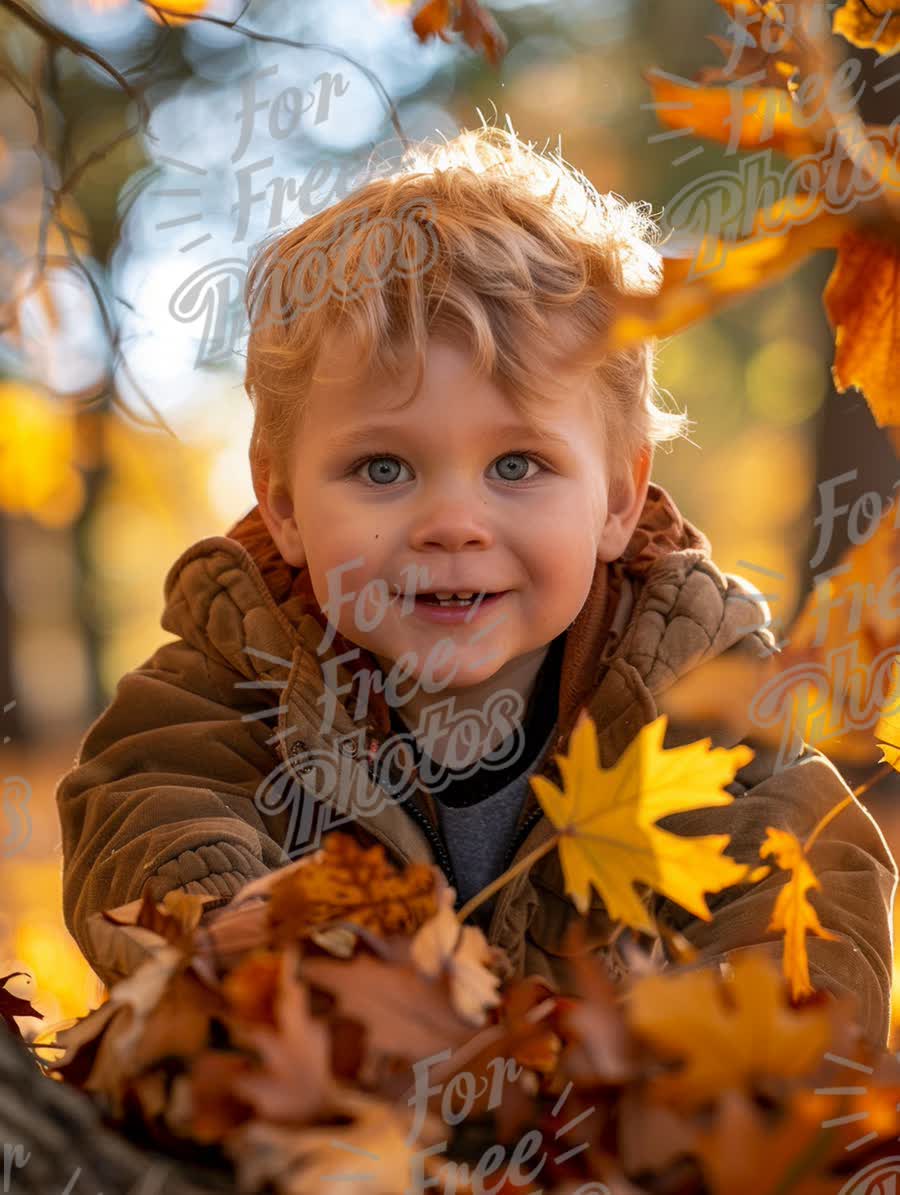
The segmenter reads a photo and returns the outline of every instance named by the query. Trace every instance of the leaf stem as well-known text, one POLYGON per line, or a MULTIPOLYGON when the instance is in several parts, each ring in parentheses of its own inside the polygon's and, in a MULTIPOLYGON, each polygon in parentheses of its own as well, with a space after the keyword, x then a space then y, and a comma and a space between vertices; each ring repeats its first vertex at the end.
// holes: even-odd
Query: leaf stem
POLYGON ((556 846, 561 836, 561 832, 556 832, 544 843, 530 852, 518 862, 499 875, 484 888, 469 900, 457 913, 457 919, 462 924, 472 912, 517 875, 545 855, 556 846))
POLYGON ((882 779, 889 773, 894 770, 890 764, 885 763, 870 776, 868 780, 862 783, 827 812, 820 820, 802 845, 805 854, 822 831, 840 812, 856 798, 862 795, 882 779))

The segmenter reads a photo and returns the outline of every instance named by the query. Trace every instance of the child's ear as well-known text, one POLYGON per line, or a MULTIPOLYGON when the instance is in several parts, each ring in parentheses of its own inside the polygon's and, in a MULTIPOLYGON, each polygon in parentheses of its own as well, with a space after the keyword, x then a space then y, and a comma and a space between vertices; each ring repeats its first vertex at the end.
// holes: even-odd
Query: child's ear
POLYGON ((615 486, 611 486, 607 501, 607 516, 605 524, 600 530, 597 555, 599 559, 606 561, 616 561, 625 550, 637 525, 644 507, 649 486, 654 446, 647 444, 638 451, 631 468, 615 486))
POLYGON ((275 473, 266 457, 255 462, 251 459, 251 473, 254 490, 263 520, 284 560, 298 568, 307 564, 301 535, 295 516, 292 497, 286 484, 275 473))

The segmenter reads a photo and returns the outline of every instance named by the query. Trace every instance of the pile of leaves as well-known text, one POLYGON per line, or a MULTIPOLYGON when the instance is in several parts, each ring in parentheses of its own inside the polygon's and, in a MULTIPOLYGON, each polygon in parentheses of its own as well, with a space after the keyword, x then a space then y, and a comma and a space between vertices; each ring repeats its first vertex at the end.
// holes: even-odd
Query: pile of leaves
POLYGON ((501 952, 453 914, 454 891, 430 865, 393 869, 379 844, 365 850, 352 838, 335 831, 319 851, 244 889, 230 904, 176 890, 158 904, 146 897, 107 916, 141 934, 149 954, 137 971, 111 989, 108 1000, 57 1039, 66 1052, 53 1066, 56 1076, 93 1094, 108 1119, 170 1153, 196 1159, 199 1149, 233 1167, 239 1190, 318 1195, 339 1179, 350 1195, 400 1195, 411 1190, 524 1192, 710 1193, 835 1193, 865 1166, 896 1154, 900 1066, 891 1054, 874 1054, 854 1025, 852 1004, 825 993, 794 1003, 778 967, 762 953, 737 951, 726 968, 655 968, 636 940, 622 940, 631 970, 626 984, 615 986, 597 955, 574 957, 572 991, 564 994, 536 975, 501 984, 501 952), (335 893, 345 906, 335 918, 335 893))

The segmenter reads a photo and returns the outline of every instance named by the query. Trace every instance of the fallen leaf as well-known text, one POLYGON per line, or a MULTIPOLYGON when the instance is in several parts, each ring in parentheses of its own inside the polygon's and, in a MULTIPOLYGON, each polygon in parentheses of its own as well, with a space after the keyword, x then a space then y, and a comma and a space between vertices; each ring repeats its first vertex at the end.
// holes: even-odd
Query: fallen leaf
POLYGON ((400 872, 388 861, 384 847, 378 843, 364 849, 350 835, 333 832, 325 837, 322 849, 302 859, 276 876, 269 890, 269 920, 276 943, 304 937, 328 927, 336 921, 352 922, 386 936, 395 933, 411 934, 437 910, 434 867, 426 864, 409 864, 400 872))
POLYGON ((441 892, 438 912, 418 929, 410 944, 410 958, 423 974, 432 979, 443 974, 448 975, 452 1002, 459 1015, 471 1024, 478 1026, 485 1024, 488 1008, 494 1007, 501 1001, 498 992, 500 978, 488 968, 498 952, 487 943, 481 928, 460 924, 454 912, 456 890, 448 886, 441 892))
POLYGON ((829 1118, 831 1102, 806 1090, 792 1095, 786 1112, 768 1116, 757 1108, 744 1091, 730 1090, 722 1092, 713 1127, 696 1135, 693 1147, 712 1195, 774 1195, 789 1190, 792 1195, 835 1195, 844 1183, 834 1172, 832 1165, 844 1160, 844 1152, 831 1131, 821 1123, 829 1118))
POLYGON ((140 900, 116 909, 103 911, 102 916, 112 924, 134 926, 148 930, 168 942, 187 952, 193 947, 194 933, 207 905, 220 903, 220 898, 210 894, 190 894, 181 889, 173 889, 166 893, 160 901, 153 899, 150 886, 145 886, 140 900))
POLYGON ((446 983, 427 979, 417 968, 408 963, 388 962, 364 955, 345 961, 320 957, 304 957, 300 964, 300 977, 306 981, 321 987, 335 996, 341 1012, 362 1024, 367 1031, 369 1048, 378 1054, 416 1060, 456 1046, 470 1038, 473 1032, 472 1026, 463 1020, 453 1008, 446 983))
POLYGON ((311 1016, 308 990, 296 977, 298 953, 295 947, 286 947, 279 959, 278 985, 274 1005, 275 1027, 271 1029, 259 1023, 230 1022, 233 1036, 239 1045, 252 1048, 261 1058, 260 1070, 237 1076, 232 1087, 236 1095, 255 1109, 258 1117, 270 1122, 303 1125, 331 1112, 335 1093, 330 1065, 331 1049, 327 1021, 311 1016))
POLYGON ((633 1030, 663 1058, 683 1063, 677 1070, 653 1078, 652 1087, 657 1097, 691 1109, 718 1098, 726 1088, 748 1089, 759 1076, 793 1079, 808 1073, 819 1065, 832 1037, 829 1005, 791 1006, 782 975, 768 957, 752 950, 734 954, 728 979, 711 966, 682 974, 668 973, 639 979, 626 995, 626 1017, 633 1030))
POLYGON ((43 1019, 43 1014, 35 1010, 32 1004, 27 1000, 15 996, 6 989, 6 985, 10 979, 28 973, 19 971, 0 977, 0 1015, 13 1035, 22 1038, 23 1036, 14 1018, 23 1018, 28 1017, 43 1019))
POLYGON ((573 961, 576 999, 560 1001, 558 1020, 565 1045, 560 1061, 561 1072, 583 1086, 623 1083, 634 1075, 634 1051, 627 1034, 617 987, 608 977, 598 960, 590 958, 577 958, 573 961))
POLYGON ((408 1141, 410 1117, 400 1109, 362 1094, 348 1091, 343 1094, 342 1112, 353 1119, 349 1124, 291 1129, 258 1121, 248 1122, 229 1136, 224 1147, 236 1165, 240 1190, 257 1191, 273 1182, 280 1195, 320 1195, 334 1184, 335 1176, 341 1175, 341 1195, 402 1195, 412 1189, 413 1176, 420 1173, 415 1158, 423 1148, 441 1141, 447 1129, 433 1118, 423 1118, 422 1129, 414 1143, 408 1141))
POLYGON ((252 1105, 238 1096, 235 1082, 254 1068, 251 1059, 243 1054, 232 1051, 206 1050, 192 1060, 189 1073, 191 1113, 189 1127, 192 1138, 203 1145, 220 1141, 253 1114, 252 1105))

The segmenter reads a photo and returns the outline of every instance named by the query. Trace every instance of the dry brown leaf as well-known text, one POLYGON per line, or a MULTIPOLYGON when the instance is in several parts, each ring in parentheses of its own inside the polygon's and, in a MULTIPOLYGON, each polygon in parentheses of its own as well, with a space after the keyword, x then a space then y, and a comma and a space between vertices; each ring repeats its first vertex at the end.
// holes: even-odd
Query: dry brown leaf
POLYGON ((198 1055, 208 1044, 211 1019, 222 1015, 225 1008, 225 1001, 220 991, 212 988, 202 981, 188 965, 176 970, 141 1023, 140 1035, 130 1045, 126 1062, 127 1073, 135 1075, 170 1058, 189 1060, 198 1055))
POLYGON ((14 1018, 32 1018, 43 1019, 43 1014, 35 1010, 30 1001, 15 996, 5 989, 8 980, 28 973, 20 971, 16 971, 0 977, 0 1016, 14 1035, 22 1039, 23 1036, 14 1018))
POLYGON ((627 1173, 662 1172, 679 1159, 692 1154, 696 1125, 693 1120, 666 1105, 649 1102, 639 1086, 630 1085, 624 1089, 618 1108, 620 1129, 618 1142, 622 1164, 627 1173))
MULTIPOLYGON (((70 1028, 59 1032, 56 1043, 66 1051, 54 1066, 65 1073, 67 1080, 83 1085, 76 1076, 81 1076, 87 1059, 96 1054, 97 1040, 107 1028, 107 1024, 117 1014, 129 1009, 133 1016, 129 1021, 129 1031, 121 1040, 124 1058, 140 1037, 144 1022, 156 1006, 165 987, 181 961, 179 953, 174 947, 167 945, 150 958, 131 976, 114 985, 106 1001, 70 1028)), ((89 1072, 82 1075, 86 1081, 89 1072)))
POLYGON ((219 904, 221 898, 211 894, 192 894, 180 889, 169 890, 158 903, 151 898, 149 889, 145 889, 138 914, 136 924, 151 930, 173 944, 189 943, 207 907, 219 904))
POLYGON ((434 867, 424 864, 410 864, 399 872, 388 860, 381 843, 364 849, 349 835, 333 831, 324 839, 323 848, 275 876, 270 888, 269 917, 275 943, 301 938, 339 921, 353 922, 382 935, 397 933, 411 934, 437 910, 434 867))
POLYGON ((573 959, 576 999, 560 998, 557 1016, 566 1045, 560 1060, 560 1069, 564 1074, 583 1085, 624 1083, 634 1072, 634 1049, 628 1038, 617 989, 600 960, 591 957, 573 959))
POLYGON ((483 1025, 487 1018, 487 1010, 499 1004, 499 976, 488 968, 499 956, 499 950, 490 946, 480 928, 460 924, 454 912, 456 892, 451 886, 441 891, 439 911, 420 927, 410 943, 410 958, 424 975, 432 979, 444 974, 448 977, 452 1002, 460 1017, 476 1026, 483 1025))
POLYGON ((230 1023, 234 1039, 242 1046, 252 1048, 260 1057, 262 1064, 260 1071, 237 1076, 232 1087, 239 1098, 250 1104, 261 1119, 277 1124, 304 1125, 332 1112, 336 1089, 332 1078, 330 1038, 327 1023, 311 1015, 308 990, 296 977, 299 954, 295 948, 289 946, 281 953, 274 1009, 275 1028, 235 1021, 230 1023))
POLYGON ((239 901, 237 897, 232 903, 211 913, 205 923, 205 932, 195 944, 195 958, 206 966, 207 970, 219 974, 225 973, 238 964, 244 956, 255 949, 269 947, 271 934, 268 917, 268 901, 263 899, 251 899, 239 901))
POLYGON ((274 951, 254 951, 230 971, 222 981, 222 988, 230 1013, 243 1022, 275 1026, 275 1006, 281 971, 281 955, 274 951))
POLYGON ((489 11, 475 0, 428 0, 413 18, 413 30, 420 41, 424 42, 436 35, 449 44, 451 31, 461 33, 466 43, 473 49, 484 54, 488 62, 495 67, 499 65, 508 47, 507 39, 489 11))
POLYGON ((539 975, 531 975, 509 983, 502 989, 498 1020, 508 1033, 510 1041, 509 1053, 517 1062, 537 1072, 549 1075, 556 1069, 562 1046, 561 1038, 556 1030, 554 1017, 559 1005, 559 997, 555 988, 539 975))
POLYGON ((844 1182, 833 1173, 832 1165, 846 1161, 846 1155, 832 1132, 821 1126, 832 1112, 832 1101, 809 1091, 795 1092, 790 1099, 787 1114, 767 1115, 761 1112, 743 1091, 727 1090, 721 1094, 713 1129, 696 1135, 694 1148, 712 1195, 775 1195, 788 1189, 792 1195, 835 1195, 844 1182), (795 1176, 794 1167, 802 1160, 803 1164, 795 1176))
POLYGON ((353 1118, 349 1124, 291 1129, 251 1120, 228 1137, 225 1148, 237 1166, 240 1190, 258 1191, 272 1181, 280 1195, 321 1195, 334 1185, 334 1176, 341 1174, 341 1195, 406 1195, 417 1171, 413 1169, 415 1155, 423 1148, 443 1140, 447 1129, 432 1118, 425 1118, 415 1143, 408 1143, 409 1117, 404 1110, 375 1100, 365 1094, 348 1091, 343 1094, 342 1112, 353 1118))
POLYGON ((201 1144, 220 1142, 251 1115, 253 1110, 250 1104, 237 1095, 236 1081, 253 1069, 252 1061, 241 1053, 219 1050, 206 1050, 192 1061, 189 1074, 190 1092, 190 1135, 201 1144))
POLYGON ((459 1045, 472 1036, 473 1028, 454 1011, 446 982, 429 981, 410 963, 388 962, 361 954, 348 961, 319 957, 304 957, 300 964, 300 977, 334 994, 341 1012, 359 1022, 367 1030, 369 1047, 379 1054, 416 1060, 459 1045))

